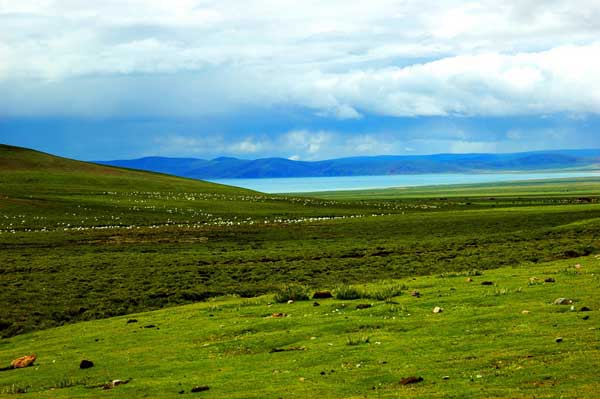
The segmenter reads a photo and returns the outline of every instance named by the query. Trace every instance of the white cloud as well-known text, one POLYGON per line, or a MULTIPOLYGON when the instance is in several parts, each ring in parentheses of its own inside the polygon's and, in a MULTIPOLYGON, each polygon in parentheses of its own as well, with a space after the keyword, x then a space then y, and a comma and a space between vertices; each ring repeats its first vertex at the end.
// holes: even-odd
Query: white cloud
POLYGON ((467 3, 460 1, 381 0, 374 2, 341 0, 321 1, 249 0, 243 3, 233 0, 130 0, 91 2, 76 0, 0 0, 0 115, 78 115, 109 116, 134 114, 188 116, 233 112, 239 108, 285 105, 308 107, 321 116, 355 120, 367 113, 396 116, 431 115, 504 115, 566 112, 575 114, 600 113, 600 4, 597 0, 559 1, 540 0, 486 1, 467 3))

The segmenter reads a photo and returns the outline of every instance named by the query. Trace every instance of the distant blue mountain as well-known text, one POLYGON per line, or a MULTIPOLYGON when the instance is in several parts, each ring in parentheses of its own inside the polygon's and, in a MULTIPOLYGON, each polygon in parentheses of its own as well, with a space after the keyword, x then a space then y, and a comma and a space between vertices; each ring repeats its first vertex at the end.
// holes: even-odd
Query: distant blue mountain
POLYGON ((311 162, 305 161, 297 161, 281 158, 267 158, 252 160, 224 157, 209 160, 190 158, 177 158, 151 157, 129 160, 99 161, 97 163, 108 165, 165 173, 185 177, 200 179, 235 178, 313 177, 338 176, 382 175, 437 173, 474 173, 504 171, 523 171, 578 168, 600 165, 600 150, 557 150, 546 151, 500 154, 450 154, 391 156, 352 157, 311 162))

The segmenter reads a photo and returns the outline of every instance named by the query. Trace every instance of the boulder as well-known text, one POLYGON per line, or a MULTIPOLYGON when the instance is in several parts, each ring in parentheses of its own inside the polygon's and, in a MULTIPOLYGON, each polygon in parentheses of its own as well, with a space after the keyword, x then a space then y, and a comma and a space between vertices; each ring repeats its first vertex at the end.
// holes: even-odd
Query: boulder
POLYGON ((401 379, 399 383, 402 385, 407 385, 422 382, 423 380, 423 378, 422 377, 412 376, 410 377, 408 377, 401 379))
POLYGON ((83 359, 80 363, 80 369, 86 369, 94 367, 94 363, 92 361, 83 359))
POLYGON ((556 305, 570 305, 574 302, 572 299, 566 298, 557 298, 553 303, 556 305))
POLYGON ((329 291, 318 291, 314 293, 313 298, 314 299, 325 299, 332 298, 333 296, 331 292, 329 291))
POLYGON ((15 369, 20 368, 25 368, 30 366, 34 363, 37 358, 38 357, 34 354, 30 355, 29 355, 21 357, 16 359, 11 362, 10 366, 15 369))

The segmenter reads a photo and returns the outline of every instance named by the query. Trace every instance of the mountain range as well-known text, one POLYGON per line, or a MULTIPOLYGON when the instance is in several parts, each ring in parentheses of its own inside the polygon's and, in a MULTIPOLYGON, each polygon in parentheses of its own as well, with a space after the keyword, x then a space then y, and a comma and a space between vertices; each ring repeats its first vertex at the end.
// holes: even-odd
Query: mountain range
POLYGON ((264 158, 251 160, 228 157, 221 157, 210 160, 190 158, 148 157, 128 160, 94 161, 101 164, 157 172, 198 179, 250 178, 310 177, 387 175, 437 173, 472 173, 590 168, 600 166, 600 149, 588 150, 559 150, 513 153, 488 153, 381 156, 353 157, 316 161, 300 161, 281 158, 264 158))

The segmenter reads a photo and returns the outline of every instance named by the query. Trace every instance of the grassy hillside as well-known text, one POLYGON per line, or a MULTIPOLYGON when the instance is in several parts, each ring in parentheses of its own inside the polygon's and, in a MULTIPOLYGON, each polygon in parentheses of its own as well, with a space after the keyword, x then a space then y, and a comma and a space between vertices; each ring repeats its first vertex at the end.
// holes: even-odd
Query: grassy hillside
MULTIPOLYGON (((598 177, 542 180, 532 180, 497 183, 487 183, 456 185, 389 188, 381 189, 356 190, 303 193, 295 193, 307 197, 317 197, 322 199, 341 200, 405 200, 426 199, 433 200, 448 197, 455 199, 463 198, 484 200, 488 203, 500 200, 507 200, 522 201, 526 199, 544 199, 549 203, 553 201, 557 203, 566 199, 576 200, 581 197, 583 202, 591 198, 598 198, 600 191, 600 173, 598 177)), ((518 180, 518 174, 514 177, 518 180)))
MULTIPOLYGON (((291 281, 322 288, 343 282, 352 283, 474 269, 486 270, 505 266, 545 262, 600 252, 600 206, 597 192, 590 188, 585 197, 573 196, 571 191, 549 195, 528 187, 529 195, 512 186, 464 188, 438 188, 405 198, 373 199, 374 195, 339 200, 266 195, 241 189, 161 175, 81 163, 27 150, 2 147, 0 182, 0 307, 0 335, 7 336, 79 321, 103 318, 199 301, 219 295, 236 294, 248 297, 268 293, 291 281), (484 196, 487 191, 504 196, 484 196)), ((577 182, 562 184, 562 188, 579 187, 577 182)))
POLYGON ((169 398, 183 396, 222 398, 553 398, 561 397, 596 398, 600 389, 599 309, 600 259, 591 257, 540 264, 514 265, 492 271, 449 273, 357 287, 365 295, 383 297, 351 300, 336 299, 302 301, 289 304, 275 304, 271 295, 246 300, 234 297, 216 298, 208 302, 98 321, 86 322, 0 340, 0 367, 18 356, 35 353, 39 356, 34 367, 0 372, 0 397, 12 397, 12 393, 25 392, 27 398, 169 398), (116 379, 130 381, 110 390, 102 390, 102 386, 116 379), (414 384, 400 385, 401 379, 412 376, 424 379, 414 384), (82 359, 94 361, 94 368, 79 370, 79 364, 82 359), (558 297, 573 299, 573 305, 553 305, 558 297), (402 293, 395 292, 385 300, 390 287, 402 287, 402 293), (195 386, 207 386, 209 391, 190 393, 195 386), (432 308, 442 306, 443 312, 434 315, 432 308), (357 309, 359 304, 368 304, 369 308, 357 309), (421 297, 409 295, 417 289, 421 297), (285 317, 271 317, 279 312, 285 317))

